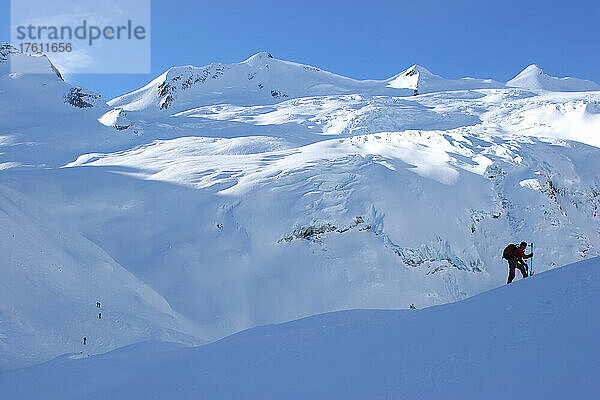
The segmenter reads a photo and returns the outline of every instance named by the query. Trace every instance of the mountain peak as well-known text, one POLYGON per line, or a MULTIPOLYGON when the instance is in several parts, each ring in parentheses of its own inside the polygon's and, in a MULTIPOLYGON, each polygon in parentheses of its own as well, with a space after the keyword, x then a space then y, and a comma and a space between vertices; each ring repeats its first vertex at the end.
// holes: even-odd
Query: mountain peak
POLYGON ((534 63, 535 64, 530 64, 529 66, 524 69, 526 70, 531 70, 542 71, 542 70, 538 65, 534 63))
POLYGON ((0 64, 4 64, 0 68, 0 75, 7 74, 10 72, 26 73, 33 74, 45 74, 54 75, 64 82, 64 79, 60 71, 45 54, 38 53, 34 54, 26 54, 21 52, 20 50, 6 42, 0 42, 0 64))
POLYGON ((407 76, 411 76, 415 72, 417 72, 424 75, 434 75, 433 73, 426 68, 420 65, 416 64, 415 64, 410 67, 401 73, 407 76))
POLYGON ((250 57, 241 63, 252 65, 253 65, 257 63, 263 63, 269 60, 274 58, 269 52, 263 51, 255 54, 250 57))
POLYGON ((527 75, 544 75, 544 73, 542 69, 536 64, 532 64, 528 66, 522 71, 522 72, 517 75, 517 77, 527 75))
POLYGON ((487 79, 462 78, 458 79, 447 79, 433 73, 426 68, 417 64, 415 64, 388 80, 387 83, 388 87, 399 89, 402 88, 412 89, 415 94, 420 94, 438 91, 475 89, 492 88, 500 88, 505 86, 502 83, 487 79))
POLYGON ((390 79, 388 86, 394 88, 406 88, 416 90, 418 90, 420 83, 422 83, 424 79, 428 79, 432 77, 438 78, 442 78, 430 72, 429 70, 422 66, 417 64, 415 64, 390 79))
POLYGON ((6 61, 10 55, 14 54, 18 54, 20 53, 18 49, 8 43, 4 42, 0 42, 0 62, 2 61, 6 61))
POLYGON ((565 77, 561 78, 548 75, 536 64, 532 64, 528 66, 515 77, 507 82, 507 86, 528 89, 536 89, 567 92, 572 91, 591 91, 600 90, 600 85, 592 81, 571 77, 565 77))

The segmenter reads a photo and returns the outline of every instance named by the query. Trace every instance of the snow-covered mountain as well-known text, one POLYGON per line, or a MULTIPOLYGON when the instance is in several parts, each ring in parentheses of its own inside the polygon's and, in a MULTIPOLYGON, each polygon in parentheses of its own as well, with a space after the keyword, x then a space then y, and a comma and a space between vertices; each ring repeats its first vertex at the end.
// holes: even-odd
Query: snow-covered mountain
POLYGON ((5 45, 1 65, 15 56, 34 63, 45 62, 49 72, 41 76, 4 71, 0 78, 0 206, 1 232, 0 287, 11 288, 0 293, 0 369, 26 365, 69 352, 101 353, 141 340, 168 340, 191 344, 216 339, 244 329, 341 309, 423 307, 460 300, 505 283, 507 270, 499 255, 506 243, 524 240, 536 242, 535 269, 542 271, 600 254, 600 117, 600 92, 566 92, 508 87, 498 82, 468 78, 448 81, 417 65, 385 81, 357 81, 300 64, 277 60, 262 52, 239 64, 173 68, 143 88, 106 103, 88 91, 65 83, 46 58, 25 56, 5 45), (93 107, 78 107, 68 100, 74 89, 78 97, 93 107), (106 307, 101 322, 97 317, 96 298, 106 307))
POLYGON ((514 78, 507 82, 507 86, 512 87, 517 87, 527 89, 541 89, 550 91, 565 92, 596 91, 600 90, 600 85, 593 81, 569 77, 558 78, 550 76, 544 73, 542 69, 533 63, 526 68, 514 78))
POLYGON ((0 375, 0 385, 9 399, 20 400, 42 398, 50 400, 101 399, 129 400, 153 398, 177 399, 198 398, 223 399, 243 398, 258 399, 429 399, 440 398, 463 399, 537 399, 594 398, 600 389, 597 338, 600 333, 600 258, 595 258, 549 272, 452 304, 420 310, 383 311, 379 310, 354 310, 320 315, 284 324, 255 328, 204 346, 189 348, 161 343, 144 343, 97 356, 65 355, 48 363, 0 375))
POLYGON ((99 108, 106 111, 108 107, 100 95, 79 87, 75 87, 65 82, 60 72, 44 54, 24 55, 15 48, 7 44, 0 44, 0 89, 7 100, 3 102, 2 110, 5 123, 17 118, 9 118, 17 114, 35 111, 36 116, 42 115, 46 116, 72 109, 99 108))
POLYGON ((111 100, 108 104, 129 111, 145 112, 145 117, 155 117, 189 109, 199 105, 208 105, 225 103, 242 106, 273 104, 289 98, 349 94, 359 94, 371 96, 403 96, 436 92, 479 89, 498 89, 506 86, 554 91, 581 91, 600 90, 600 86, 594 82, 575 78, 557 78, 546 75, 535 65, 531 65, 506 84, 489 79, 464 78, 458 79, 447 79, 432 73, 423 66, 414 65, 397 75, 385 80, 356 80, 331 73, 312 66, 276 59, 266 52, 261 52, 240 63, 234 64, 215 63, 202 67, 187 66, 173 67, 142 88, 111 100))
POLYGON ((419 65, 413 65, 408 69, 386 81, 388 87, 397 88, 407 88, 415 90, 420 94, 436 92, 473 89, 481 89, 504 88, 505 84, 489 79, 464 78, 458 79, 446 79, 438 75, 432 73, 424 67, 419 65))
POLYGON ((200 105, 227 103, 235 105, 260 105, 277 103, 285 99, 312 96, 351 94, 398 96, 414 95, 416 89, 418 93, 452 90, 492 88, 503 88, 503 84, 487 79, 466 78, 449 80, 433 74, 423 67, 415 65, 388 80, 356 80, 331 73, 312 66, 275 59, 269 53, 261 52, 238 64, 223 64, 215 63, 202 67, 185 66, 171 68, 143 88, 110 101, 111 106, 120 107, 128 111, 149 111, 158 116, 167 113, 181 111, 200 105), (156 114, 156 110, 164 111, 156 114))
MULTIPOLYGON (((106 103, 102 96, 89 90, 71 85, 64 81, 61 74, 45 55, 23 55, 15 48, 7 44, 0 44, 0 94, 1 98, 0 123, 3 150, 0 155, 0 169, 17 165, 50 165, 57 166, 69 161, 74 153, 92 151, 100 146, 107 150, 115 148, 112 144, 122 146, 132 142, 129 136, 115 136, 115 129, 128 124, 126 116, 122 112, 119 121, 105 118, 101 121, 107 128, 97 122, 105 114, 116 113, 106 103)), ((136 130, 132 126, 131 133, 136 130)))

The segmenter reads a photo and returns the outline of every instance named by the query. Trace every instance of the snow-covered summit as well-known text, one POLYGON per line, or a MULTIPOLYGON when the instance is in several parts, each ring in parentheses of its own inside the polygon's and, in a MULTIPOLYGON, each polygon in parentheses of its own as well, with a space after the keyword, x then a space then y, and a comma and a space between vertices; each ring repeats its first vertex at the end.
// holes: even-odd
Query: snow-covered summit
POLYGON ((169 115, 202 106, 226 103, 239 106, 272 104, 293 98, 329 95, 358 94, 364 96, 400 96, 462 90, 497 89, 512 87, 558 91, 600 90, 600 86, 593 82, 574 78, 556 78, 546 75, 536 66, 531 66, 506 84, 494 80, 468 77, 456 79, 447 79, 430 71, 421 65, 414 65, 387 80, 357 80, 339 75, 308 65, 277 59, 267 52, 260 52, 239 63, 230 64, 214 63, 201 67, 189 66, 172 67, 142 88, 109 101, 110 105, 129 111, 143 111, 155 117, 165 114, 169 115))
POLYGON ((38 53, 29 55, 21 53, 17 48, 7 43, 0 43, 0 77, 10 73, 17 74, 26 74, 47 75, 51 77, 58 78, 62 81, 65 81, 61 73, 45 54, 38 53))
POLYGON ((505 84, 489 79, 477 79, 468 77, 457 79, 446 79, 438 75, 434 74, 424 67, 419 65, 414 65, 406 70, 388 80, 388 86, 394 88, 407 88, 415 90, 419 93, 427 93, 452 90, 478 89, 493 88, 503 88, 505 84))
POLYGON ((560 78, 551 76, 547 74, 536 64, 531 64, 515 77, 507 82, 507 86, 528 89, 538 89, 561 92, 580 91, 593 91, 600 90, 600 85, 595 82, 588 80, 571 77, 566 77, 560 78))
POLYGON ((418 90, 419 82, 425 77, 434 77, 441 78, 438 76, 433 74, 428 70, 424 67, 415 64, 399 74, 393 77, 389 81, 389 86, 396 88, 408 88, 418 90))
POLYGON ((255 54, 250 57, 243 62, 246 63, 250 65, 263 64, 268 61, 274 59, 274 58, 269 52, 263 51, 255 54))
MULTIPOLYGON (((47 56, 42 54, 25 54, 7 43, 0 43, 0 129, 7 136, 0 136, 0 143, 16 143, 0 149, 0 166, 4 161, 16 165, 25 164, 36 165, 59 159, 65 163, 73 150, 96 148, 98 143, 103 143, 110 139, 114 129, 107 129, 101 134, 89 134, 89 132, 98 133, 98 128, 104 128, 103 123, 107 123, 108 119, 103 119, 102 123, 97 120, 111 110, 101 95, 84 88, 72 85, 64 80, 60 71, 55 67, 47 56), (27 146, 18 144, 27 143, 27 146)), ((129 125, 123 112, 113 128, 119 129, 129 125)))
MULTIPOLYGON (((61 73, 45 54, 38 53, 34 54, 25 54, 9 44, 0 42, 0 89, 4 96, 12 100, 8 102, 8 108, 24 108, 28 111, 33 109, 46 111, 66 104, 76 108, 89 108, 96 107, 102 109, 108 108, 101 95, 79 87, 73 86, 65 82, 61 73)), ((14 110, 10 113, 14 116, 14 110)))
POLYGON ((201 67, 189 66, 172 67, 144 87, 133 92, 109 101, 110 106, 119 106, 128 111, 147 111, 168 110, 169 114, 199 106, 226 102, 239 105, 248 105, 273 103, 289 98, 334 94, 347 94, 365 92, 383 94, 408 95, 413 91, 388 88, 380 81, 360 81, 324 71, 312 66, 277 59, 267 52, 260 52, 239 63, 230 64, 214 63, 201 67))
POLYGON ((369 96, 377 95, 400 96, 409 96, 414 94, 415 89, 420 93, 454 90, 494 88, 505 87, 502 83, 487 79, 462 78, 458 79, 446 79, 429 71, 423 66, 414 65, 396 76, 385 80, 357 80, 325 71, 313 66, 277 59, 267 52, 260 52, 237 64, 213 63, 203 67, 185 66, 171 68, 143 88, 109 101, 110 106, 118 106, 129 111, 145 111, 168 110, 172 113, 204 105, 227 103, 238 105, 250 105, 280 102, 285 99, 321 95, 357 94, 369 96))

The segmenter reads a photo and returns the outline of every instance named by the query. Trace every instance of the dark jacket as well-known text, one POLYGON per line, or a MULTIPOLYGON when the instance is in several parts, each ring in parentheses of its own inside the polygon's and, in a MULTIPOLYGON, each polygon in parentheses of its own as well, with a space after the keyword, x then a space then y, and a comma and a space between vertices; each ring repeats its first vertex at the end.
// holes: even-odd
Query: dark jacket
POLYGON ((517 260, 522 259, 527 259, 533 256, 531 255, 533 254, 526 255, 524 254, 524 250, 523 248, 519 246, 513 253, 512 257, 510 257, 517 260))

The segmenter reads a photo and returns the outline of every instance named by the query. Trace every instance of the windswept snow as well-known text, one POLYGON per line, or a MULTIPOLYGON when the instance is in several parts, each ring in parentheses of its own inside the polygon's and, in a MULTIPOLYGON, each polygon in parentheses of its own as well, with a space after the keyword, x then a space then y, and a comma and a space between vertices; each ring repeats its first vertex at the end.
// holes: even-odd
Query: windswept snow
POLYGON ((505 283, 507 271, 500 252, 507 242, 535 241, 535 265, 538 272, 600 254, 600 96, 600 92, 556 92, 544 87, 516 88, 486 79, 444 79, 417 65, 388 80, 359 81, 260 53, 241 63, 172 68, 145 87, 107 103, 97 94, 64 82, 45 57, 29 57, 3 45, 0 69, 14 57, 45 66, 46 75, 0 73, 0 231, 0 249, 9 256, 0 259, 0 293, 0 367, 27 365, 79 349, 82 336, 88 337, 87 355, 146 340, 172 341, 189 344, 218 339, 244 329, 347 308, 405 308, 412 303, 424 307, 460 300, 505 283), (94 305, 97 297, 108 307, 100 323, 94 305))
POLYGON ((159 343, 143 343, 106 354, 77 360, 66 355, 45 364, 0 375, 0 385, 10 399, 123 399, 129 400, 153 398, 183 399, 194 398, 227 399, 239 398, 260 399, 403 399, 408 398, 507 399, 537 399, 594 398, 599 391, 600 355, 597 338, 600 334, 600 258, 595 258, 532 277, 460 302, 422 310, 385 311, 375 310, 355 310, 320 315, 284 324, 255 328, 211 344, 193 348, 185 348, 159 343))

